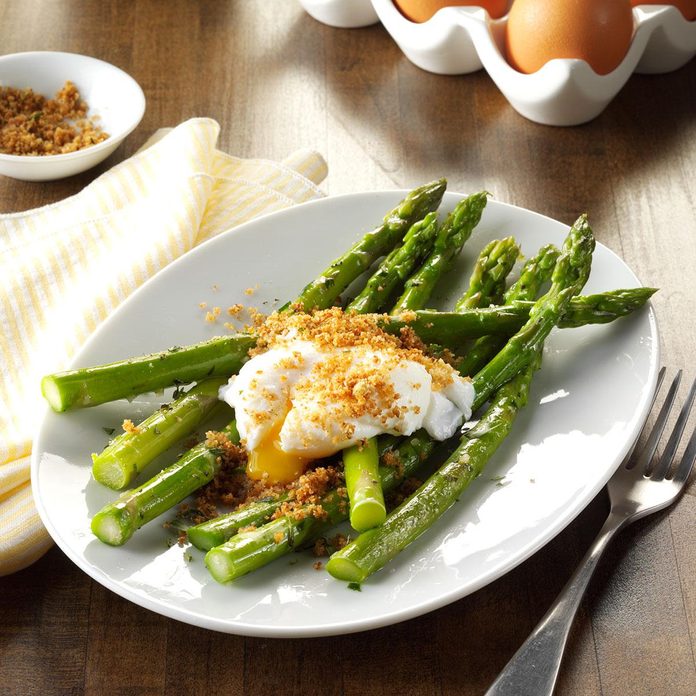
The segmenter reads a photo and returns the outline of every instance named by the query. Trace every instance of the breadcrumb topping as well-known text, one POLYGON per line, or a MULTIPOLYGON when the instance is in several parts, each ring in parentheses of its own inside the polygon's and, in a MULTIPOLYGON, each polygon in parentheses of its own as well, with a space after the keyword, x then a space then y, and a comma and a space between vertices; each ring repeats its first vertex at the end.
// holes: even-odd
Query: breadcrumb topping
MULTIPOLYGON (((309 397, 318 405, 311 417, 312 425, 328 431, 326 420, 338 424, 337 440, 352 438, 355 430, 354 421, 365 415, 378 420, 389 430, 388 422, 402 419, 408 406, 399 405, 400 394, 395 391, 391 372, 408 361, 422 365, 431 376, 433 391, 439 391, 451 384, 456 373, 444 359, 427 354, 425 346, 412 329, 404 327, 397 336, 385 332, 379 325, 389 319, 387 315, 352 313, 336 307, 307 313, 274 313, 256 326, 257 346, 250 353, 251 357, 298 340, 310 341, 320 351, 328 354, 312 368, 308 376, 298 381, 293 387, 296 398, 309 397)), ((298 352, 293 352, 292 356, 282 360, 277 366, 282 370, 300 369, 304 357, 298 352)), ((258 412, 252 415, 259 424, 267 421, 268 413, 258 412)), ((417 382, 412 385, 416 390, 423 385, 417 382)))
POLYGON ((327 519, 329 513, 325 509, 322 503, 322 499, 329 490, 336 488, 340 506, 347 498, 347 492, 343 484, 343 472, 334 466, 322 466, 311 470, 302 475, 294 482, 288 485, 289 495, 288 500, 283 502, 273 514, 271 519, 276 519, 287 515, 298 521, 311 516, 320 519, 327 519))
POLYGON ((137 434, 141 432, 141 429, 133 423, 132 419, 124 419, 122 425, 122 429, 126 432, 130 434, 137 434))

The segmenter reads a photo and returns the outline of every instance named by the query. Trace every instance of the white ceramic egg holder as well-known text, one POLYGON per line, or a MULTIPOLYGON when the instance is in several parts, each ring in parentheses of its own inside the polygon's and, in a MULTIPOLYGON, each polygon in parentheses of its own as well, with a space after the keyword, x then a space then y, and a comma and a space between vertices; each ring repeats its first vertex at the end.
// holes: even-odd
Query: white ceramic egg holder
POLYGON ((319 21, 338 27, 359 27, 381 21, 409 60, 422 69, 439 74, 465 74, 484 68, 511 104, 520 114, 533 121, 547 125, 568 126, 584 123, 599 115, 624 85, 633 72, 656 74, 670 72, 682 66, 696 54, 696 21, 688 22, 674 6, 645 5, 634 8, 634 35, 627 55, 615 70, 605 75, 596 74, 584 60, 554 59, 532 74, 522 74, 511 67, 504 58, 504 35, 507 17, 492 21, 481 7, 444 7, 425 23, 414 23, 404 17, 391 0, 299 0, 307 11, 319 21))

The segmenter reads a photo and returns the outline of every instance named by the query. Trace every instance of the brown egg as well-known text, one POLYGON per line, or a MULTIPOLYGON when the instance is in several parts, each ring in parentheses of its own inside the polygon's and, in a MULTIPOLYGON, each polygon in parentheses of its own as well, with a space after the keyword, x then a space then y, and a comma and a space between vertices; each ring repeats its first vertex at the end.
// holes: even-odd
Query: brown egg
POLYGON ((404 16, 406 16, 409 20, 420 23, 429 20, 440 8, 451 6, 464 6, 481 7, 487 10, 489 14, 492 18, 498 18, 503 16, 507 10, 510 0, 395 0, 394 3, 404 16))
POLYGON ((506 50, 508 62, 516 69, 524 73, 534 73, 547 62, 556 58, 572 58, 585 60, 597 74, 611 73, 621 62, 630 47, 633 31, 633 18, 630 0, 515 0, 509 13, 506 31, 506 50))
POLYGON ((691 21, 696 19, 696 0, 673 0, 671 3, 667 0, 631 0, 633 6, 635 7, 641 5, 672 5, 678 8, 682 14, 687 20, 691 21))

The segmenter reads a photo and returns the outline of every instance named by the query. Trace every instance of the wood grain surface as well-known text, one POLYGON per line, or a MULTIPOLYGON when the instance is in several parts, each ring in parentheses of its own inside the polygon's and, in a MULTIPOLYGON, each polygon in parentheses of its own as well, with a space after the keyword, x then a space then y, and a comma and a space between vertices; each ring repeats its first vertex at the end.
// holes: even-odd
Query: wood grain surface
MULTIPOLYGON (((143 123, 102 166, 83 175, 53 183, 25 183, 0 177, 0 212, 17 211, 59 200, 80 190, 98 174, 135 151, 153 131, 193 116, 211 116, 221 123, 220 147, 233 154, 280 159, 301 146, 316 149, 327 158, 330 173, 323 187, 330 194, 410 186, 445 174, 453 191, 488 189, 498 198, 570 223, 581 211, 590 211, 598 239, 621 255, 646 284, 662 288, 653 301, 660 323, 663 363, 694 375, 696 240, 696 60, 670 75, 633 77, 601 117, 582 127, 560 129, 535 125, 515 113, 484 72, 458 77, 435 76, 411 66, 380 25, 360 30, 337 30, 316 23, 291 0, 145 1, 27 0, 0 3, 0 49, 5 53, 33 50, 62 50, 93 55, 122 67, 139 81, 149 102, 143 123)), ((89 579, 55 548, 31 568, 0 580, 0 681, 6 694, 281 694, 465 696, 482 694, 551 603, 600 527, 608 504, 601 494, 566 530, 521 566, 467 598, 418 619, 362 634, 324 639, 270 640, 223 635, 181 624, 130 604, 89 579)), ((573 630, 557 693, 572 696, 684 696, 696 693, 696 551, 694 544, 696 492, 693 486, 676 506, 629 528, 610 549, 590 587, 573 630)))

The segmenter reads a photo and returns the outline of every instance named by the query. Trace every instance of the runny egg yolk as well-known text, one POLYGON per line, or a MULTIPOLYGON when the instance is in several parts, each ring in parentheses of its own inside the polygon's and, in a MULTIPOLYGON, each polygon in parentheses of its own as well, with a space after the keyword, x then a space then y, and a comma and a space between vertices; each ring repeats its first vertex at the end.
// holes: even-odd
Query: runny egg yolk
POLYGON ((285 484, 296 480, 304 471, 309 459, 285 452, 280 447, 280 432, 283 424, 281 420, 256 447, 248 453, 247 472, 248 477, 255 480, 265 479, 269 484, 285 484))

